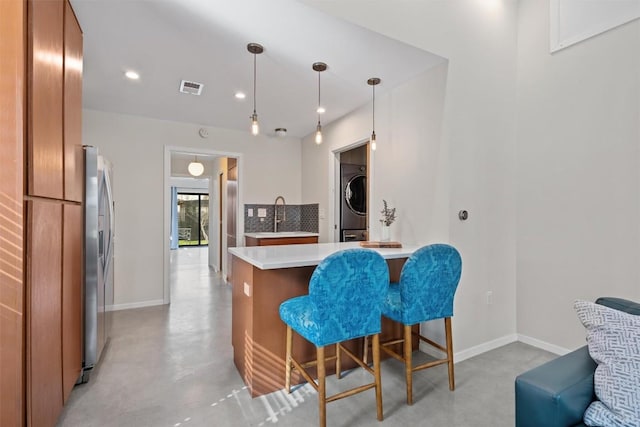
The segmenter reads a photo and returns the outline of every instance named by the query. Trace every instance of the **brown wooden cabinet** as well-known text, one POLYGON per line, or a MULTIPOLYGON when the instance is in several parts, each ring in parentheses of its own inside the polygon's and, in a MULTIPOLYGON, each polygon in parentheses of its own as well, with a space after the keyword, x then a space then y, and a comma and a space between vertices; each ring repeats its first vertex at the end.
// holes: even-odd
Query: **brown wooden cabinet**
POLYGON ((0 64, 1 126, 4 135, 0 141, 0 225, 3 231, 0 244, 0 426, 54 426, 66 400, 81 370, 82 356, 82 207, 83 169, 81 139, 82 34, 68 0, 0 0, 0 64))
POLYGON ((73 388, 81 373, 82 367, 83 307, 82 275, 83 271, 83 211, 82 206, 73 204, 64 204, 63 209, 62 260, 62 361, 63 402, 66 403, 73 388))
POLYGON ((246 246, 264 246, 279 245, 302 244, 311 244, 318 243, 318 236, 306 236, 302 237, 296 236, 274 237, 264 238, 260 238, 245 236, 245 242, 246 246))
POLYGON ((0 127, 2 134, 0 138, 0 227, 2 238, 0 238, 0 426, 20 426, 24 424, 24 368, 25 364, 24 325, 24 261, 23 206, 24 188, 23 169, 25 116, 26 78, 25 66, 26 40, 25 36, 26 10, 24 1, 19 0, 14 1, 0 1, 0 127))
POLYGON ((27 169, 28 195, 59 199, 63 199, 63 124, 63 86, 64 0, 32 0, 28 3, 28 73, 29 79, 27 123, 28 127, 27 169))
POLYGON ((82 32, 70 4, 67 0, 65 3, 64 24, 64 104, 63 108, 64 132, 64 200, 81 202, 83 197, 83 167, 82 130, 82 76, 83 66, 82 62, 83 42, 82 32))
POLYGON ((63 404, 62 391, 62 345, 61 338, 62 300, 62 255, 61 251, 62 229, 62 202, 43 200, 29 200, 27 204, 27 369, 27 424, 35 426, 54 426, 63 404))

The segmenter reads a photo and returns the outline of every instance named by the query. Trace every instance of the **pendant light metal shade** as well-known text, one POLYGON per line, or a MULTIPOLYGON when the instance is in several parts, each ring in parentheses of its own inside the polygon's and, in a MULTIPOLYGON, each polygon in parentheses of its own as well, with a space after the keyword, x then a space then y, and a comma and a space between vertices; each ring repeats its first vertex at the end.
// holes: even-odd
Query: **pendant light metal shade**
POLYGON ((322 129, 320 119, 321 112, 324 112, 324 108, 321 105, 321 92, 320 77, 320 73, 327 69, 327 64, 322 62, 317 62, 312 65, 314 71, 318 72, 318 108, 317 106, 318 120, 316 130, 315 139, 315 143, 319 145, 323 142, 322 129))
POLYGON ((375 122, 375 86, 381 82, 381 78, 373 77, 368 79, 367 83, 372 86, 373 95, 372 106, 372 132, 370 140, 370 146, 372 151, 375 151, 377 147, 376 146, 375 122))
POLYGON ((258 118, 256 110, 256 59, 257 55, 263 53, 264 49, 263 46, 257 43, 249 43, 247 46, 247 50, 253 55, 254 59, 253 76, 253 113, 250 117, 251 121, 251 132, 254 136, 259 134, 259 129, 258 118))
POLYGON ((196 177, 202 175, 204 171, 204 165, 200 162, 198 162, 197 157, 196 155, 195 160, 195 161, 189 163, 188 167, 188 171, 192 176, 196 177))

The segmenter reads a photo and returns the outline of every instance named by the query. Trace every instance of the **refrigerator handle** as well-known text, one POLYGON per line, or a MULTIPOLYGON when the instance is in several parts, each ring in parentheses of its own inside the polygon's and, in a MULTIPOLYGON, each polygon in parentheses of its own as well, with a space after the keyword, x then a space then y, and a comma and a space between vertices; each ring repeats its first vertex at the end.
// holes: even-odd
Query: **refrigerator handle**
POLYGON ((110 220, 108 235, 108 245, 106 253, 106 260, 104 269, 104 273, 105 277, 106 277, 110 267, 113 250, 114 225, 114 211, 110 178, 109 171, 105 170, 104 175, 105 184, 107 196, 107 202, 109 209, 109 222, 110 220))

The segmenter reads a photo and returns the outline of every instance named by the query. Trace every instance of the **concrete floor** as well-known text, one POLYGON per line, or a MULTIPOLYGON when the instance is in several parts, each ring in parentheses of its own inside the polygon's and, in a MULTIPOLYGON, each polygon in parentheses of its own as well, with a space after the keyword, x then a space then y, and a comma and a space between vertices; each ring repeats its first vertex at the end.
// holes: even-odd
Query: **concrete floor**
MULTIPOLYGON (((281 391, 252 400, 233 363, 231 341, 231 289, 219 276, 207 267, 207 249, 191 248, 172 251, 171 305, 119 311, 114 313, 111 339, 100 363, 87 384, 76 386, 57 426, 184 426, 316 426, 318 421, 316 392, 306 384, 290 395, 281 391)), ((399 362, 388 360, 382 363, 384 422, 376 421, 375 399, 373 390, 327 405, 328 426, 514 426, 514 379, 516 375, 555 357, 551 353, 520 343, 514 343, 456 364, 456 391, 449 392, 446 365, 433 368, 414 374, 414 406, 406 406, 403 369, 399 362)), ((334 377, 328 381, 328 392, 368 376, 356 369, 337 383, 334 377)))

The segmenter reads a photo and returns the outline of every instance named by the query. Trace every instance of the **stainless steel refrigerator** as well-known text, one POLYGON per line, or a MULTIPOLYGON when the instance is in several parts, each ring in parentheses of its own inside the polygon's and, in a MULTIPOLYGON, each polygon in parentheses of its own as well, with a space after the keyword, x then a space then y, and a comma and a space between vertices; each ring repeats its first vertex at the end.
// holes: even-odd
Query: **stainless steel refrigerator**
POLYGON ((99 154, 97 148, 85 145, 84 150, 85 180, 84 199, 84 221, 85 233, 84 256, 85 261, 84 276, 84 340, 83 371, 80 382, 88 382, 89 374, 98 362, 109 337, 111 320, 110 313, 113 304, 114 264, 114 206, 112 190, 112 171, 111 164, 99 154))

